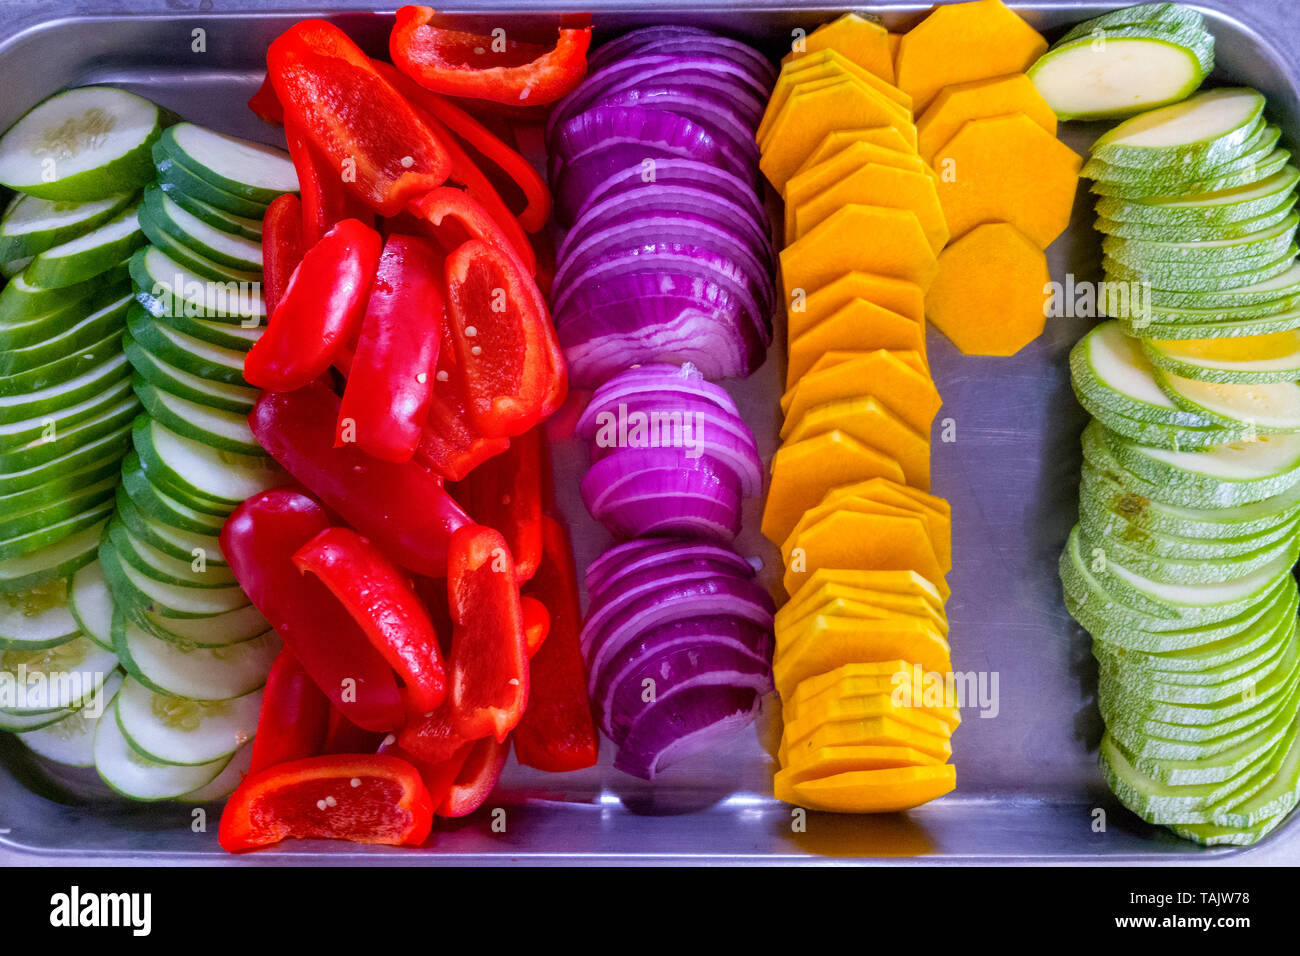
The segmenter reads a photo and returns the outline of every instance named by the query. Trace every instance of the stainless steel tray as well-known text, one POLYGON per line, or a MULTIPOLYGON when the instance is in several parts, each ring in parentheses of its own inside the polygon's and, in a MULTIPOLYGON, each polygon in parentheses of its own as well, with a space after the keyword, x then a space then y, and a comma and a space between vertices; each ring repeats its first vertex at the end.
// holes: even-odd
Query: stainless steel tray
MULTIPOLYGON (((809 813, 804 833, 792 827, 791 808, 770 797, 771 764, 759 738, 774 731, 771 722, 650 785, 613 770, 608 745, 598 768, 567 775, 548 775, 510 764, 488 807, 506 809, 504 833, 494 832, 485 813, 440 830, 430 850, 396 851, 323 843, 295 843, 239 859, 240 864, 596 862, 1178 862, 1300 863, 1300 820, 1293 820, 1256 849, 1204 851, 1140 822, 1111 798, 1095 767, 1100 725, 1094 702, 1096 678, 1087 636, 1064 614, 1055 562, 1075 516, 1082 414, 1070 392, 1065 354, 1091 321, 1057 318, 1041 339, 1012 359, 965 358, 932 329, 929 342, 933 372, 945 401, 938 419, 955 422, 955 442, 934 441, 934 489, 952 502, 955 559, 949 608, 955 668, 998 674, 999 714, 982 720, 972 708, 954 738, 958 791, 907 815, 863 818, 809 813), (1094 830, 1096 808, 1105 810, 1105 831, 1094 830)), ((267 42, 302 15, 330 15, 373 52, 385 50, 389 19, 331 4, 305 10, 277 1, 243 12, 179 12, 175 0, 61 3, 8 0, 0 27, 0 130, 42 97, 68 84, 115 83, 134 89, 196 121, 270 142, 276 136, 243 106, 260 81, 267 42), (193 39, 201 28, 207 49, 194 53, 193 39)), ((233 863, 215 844, 215 810, 206 833, 194 833, 190 807, 125 804, 33 760, 13 738, 0 733, 0 864, 233 863)), ((1300 14, 1292 0, 1223 1, 1204 6, 1216 34, 1221 74, 1262 89, 1291 143, 1300 142, 1300 108, 1296 84, 1300 14)), ((672 21, 717 26, 777 53, 796 26, 811 28, 839 11, 821 4, 597 2, 589 7, 602 35, 647 23, 672 21)), ((784 356, 776 347, 762 371, 732 388, 767 455, 775 449, 784 356)), ((608 546, 606 534, 588 518, 575 492, 586 463, 582 448, 569 444, 556 446, 557 485, 584 564, 608 546)), ((1091 200, 1081 188, 1071 228, 1049 251, 1053 278, 1096 279, 1100 247, 1091 229, 1091 200)), ((1013 4, 1049 36, 1063 26, 1120 4, 1118 2, 1013 4)), ((527 13, 462 0, 454 9, 506 28, 542 18, 563 5, 526 3, 527 13)), ((776 555, 758 536, 758 507, 751 504, 741 548, 774 568, 776 555)), ((929 5, 861 5, 898 27, 916 21, 929 5)), ((1062 136, 1083 153, 1099 129, 1068 123, 1062 136)))

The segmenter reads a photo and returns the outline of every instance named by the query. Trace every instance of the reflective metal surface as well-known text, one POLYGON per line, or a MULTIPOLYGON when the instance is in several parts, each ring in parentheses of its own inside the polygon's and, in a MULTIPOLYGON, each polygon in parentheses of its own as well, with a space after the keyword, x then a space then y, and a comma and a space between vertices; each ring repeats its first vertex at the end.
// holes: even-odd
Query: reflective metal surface
MULTIPOLYGON (((652 786, 613 770, 608 745, 597 769, 558 777, 511 765, 488 806, 505 808, 505 831, 495 833, 485 812, 440 830, 430 850, 396 851, 339 844, 297 843, 234 860, 217 849, 215 808, 209 808, 208 832, 194 832, 191 807, 122 803, 95 787, 93 773, 70 776, 37 764, 13 738, 0 734, 0 863, 467 864, 527 862, 1045 862, 1300 862, 1300 821, 1294 820, 1253 850, 1202 850, 1137 820, 1111 799, 1096 769, 1095 673, 1086 636, 1064 613, 1055 569, 1057 557, 1075 516, 1082 414, 1070 392, 1065 355, 1091 320, 1058 319, 1041 339, 1011 359, 963 357, 938 332, 930 332, 931 367, 944 399, 933 441, 934 491, 953 503, 954 560, 949 609, 955 668, 998 675, 998 716, 983 719, 970 707, 954 739, 958 792, 904 816, 862 817, 808 814, 801 831, 789 808, 770 797, 772 714, 726 749, 674 769, 652 786)), ((266 3, 250 14, 203 1, 196 11, 182 11, 183 0, 57 4, 8 0, 0 27, 0 129, 60 86, 88 83, 118 83, 222 131, 273 141, 277 134, 243 107, 260 81, 260 59, 269 40, 296 18, 330 9, 266 3), (204 50, 195 52, 195 30, 203 30, 204 50)), ((1300 141, 1300 108, 1294 81, 1300 20, 1290 0, 1207 4, 1223 73, 1269 94, 1272 115, 1292 142, 1300 141)), ((591 6, 601 34, 665 20, 717 26, 777 53, 796 25, 811 28, 836 12, 825 6, 667 2, 591 6)), ((784 356, 777 347, 762 370, 748 381, 729 384, 768 456, 775 450, 784 356)), ((1053 277, 1099 278, 1099 251, 1088 194, 1080 190, 1071 230, 1049 250, 1053 277)), ((581 446, 556 446, 557 485, 584 564, 610 543, 581 507, 576 485, 587 464, 581 446)), ((1119 3, 1044 3, 1019 9, 1047 34, 1119 3)), ((371 14, 327 13, 376 53, 384 50, 389 21, 371 14)), ((493 15, 492 4, 461 4, 443 11, 475 13, 493 26, 552 20, 546 13, 493 15)), ((775 553, 758 536, 758 506, 751 504, 741 548, 774 571, 775 553)), ((896 27, 917 20, 929 5, 864 5, 896 27)), ((1068 123, 1062 136, 1082 153, 1100 128, 1068 123)))

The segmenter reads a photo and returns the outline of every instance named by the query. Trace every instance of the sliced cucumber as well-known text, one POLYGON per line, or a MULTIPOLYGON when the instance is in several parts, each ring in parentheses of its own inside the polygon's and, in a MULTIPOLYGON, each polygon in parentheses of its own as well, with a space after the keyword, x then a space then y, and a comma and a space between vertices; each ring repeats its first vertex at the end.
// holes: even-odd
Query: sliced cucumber
POLYGON ((104 480, 118 477, 120 466, 120 457, 109 455, 75 470, 53 475, 50 480, 35 487, 23 490, 13 494, 0 496, 0 514, 17 514, 23 511, 58 503, 71 495, 77 494, 87 487, 104 480))
POLYGON ((135 391, 151 416, 177 434, 217 449, 249 456, 265 456, 264 452, 253 436, 248 423, 247 412, 226 411, 180 397, 154 387, 141 377, 137 377, 134 383, 135 391))
POLYGON ((17 700, 9 710, 31 712, 46 712, 78 707, 87 701, 117 667, 117 660, 113 653, 102 648, 84 636, 79 636, 73 640, 46 649, 9 649, 0 653, 0 672, 6 675, 6 684, 12 688, 17 700))
POLYGON ((1183 377, 1162 369, 1156 369, 1156 376, 1162 390, 1181 408, 1223 423, 1245 423, 1261 433, 1283 433, 1300 431, 1300 387, 1293 380, 1260 384, 1236 384, 1202 381, 1183 377))
POLYGON ((56 458, 16 471, 0 471, 0 496, 11 496, 52 482, 90 468, 95 465, 114 458, 120 459, 130 447, 130 423, 123 427, 112 431, 86 444, 77 446, 56 458))
POLYGON ((248 387, 243 375, 244 351, 222 347, 179 331, 161 322, 154 321, 144 309, 131 309, 127 315, 127 327, 134 343, 157 359, 197 377, 216 382, 248 387))
POLYGON ((161 135, 160 146, 167 154, 199 177, 226 192, 260 203, 268 204, 282 193, 298 191, 298 181, 294 166, 286 152, 246 140, 222 134, 191 123, 182 122, 170 127, 161 135))
POLYGON ((126 312, 133 299, 129 287, 111 290, 122 293, 91 312, 75 324, 46 340, 21 348, 0 351, 0 375, 15 375, 32 370, 75 354, 124 330, 126 312))
POLYGON ((129 608, 152 611, 166 618, 204 618, 240 609, 248 603, 247 598, 237 586, 218 588, 193 588, 159 581, 143 573, 130 563, 122 559, 109 540, 105 539, 98 551, 98 556, 120 612, 125 614, 129 608))
POLYGON ((235 215, 178 190, 172 189, 165 193, 168 199, 210 226, 233 235, 260 242, 262 237, 262 219, 235 215))
POLYGON ((111 270, 146 243, 145 234, 141 231, 138 217, 139 207, 134 205, 105 224, 90 232, 38 254, 22 272, 28 284, 45 288, 60 288, 86 281, 111 270))
POLYGON ((152 231, 161 231, 205 259, 229 268, 259 273, 262 268, 262 251, 260 238, 251 239, 231 234, 213 226, 191 214, 154 187, 146 191, 142 211, 145 233, 152 235, 152 231))
POLYGON ((89 202, 52 201, 18 193, 0 220, 0 258, 6 261, 33 256, 90 232, 122 213, 134 201, 134 194, 129 192, 89 202))
POLYGON ((89 524, 84 520, 67 522, 50 530, 50 541, 0 561, 0 593, 10 593, 30 590, 58 579, 68 577, 93 559, 111 508, 97 509, 87 517, 94 522, 89 524))
POLYGON ((123 733, 134 750, 157 762, 178 765, 196 765, 209 763, 231 755, 255 736, 262 695, 259 690, 231 700, 205 702, 156 693, 128 676, 116 700, 116 715, 123 733))
POLYGON ((1147 168, 1164 163, 1175 164, 1188 161, 1215 163, 1230 159, 1255 132, 1266 104, 1263 95, 1253 89, 1227 88, 1204 92, 1176 104, 1159 108, 1129 119, 1103 134, 1093 145, 1092 156, 1109 163, 1147 168))
POLYGON ((97 558, 80 569, 68 579, 67 602, 69 610, 76 624, 85 635, 102 647, 112 649, 112 637, 111 626, 114 607, 112 594, 97 558))
POLYGON ((81 637, 81 629, 70 611, 66 599, 60 599, 56 588, 47 586, 34 592, 5 594, 0 594, 0 649, 39 649, 55 647, 81 637))
POLYGON ((33 507, 6 515, 0 526, 0 540, 8 541, 21 540, 52 527, 58 526, 106 503, 113 497, 118 481, 118 476, 110 475, 100 481, 82 488, 57 501, 33 507))
POLYGON ((250 604, 233 611, 200 619, 167 618, 149 611, 142 612, 133 619, 137 625, 159 638, 184 647, 223 647, 255 639, 270 631, 271 627, 255 606, 250 604))
POLYGON ((13 451, 0 453, 0 468, 10 476, 31 470, 42 464, 47 464, 69 453, 86 447, 96 440, 114 433, 133 419, 140 407, 134 394, 130 394, 99 413, 60 430, 49 440, 43 435, 13 451))
POLYGON ((95 769, 106 784, 115 791, 134 800, 153 801, 173 799, 206 786, 218 776, 229 761, 224 759, 202 766, 184 766, 163 764, 148 760, 132 749, 121 729, 114 710, 107 715, 110 719, 100 720, 96 729, 93 748, 95 769))
MULTIPOLYGON (((0 397, 0 450, 7 452, 43 435, 49 440, 60 431, 122 399, 122 383, 128 384, 130 366, 121 353, 83 373, 65 380, 58 380, 26 395, 0 397)), ((112 353, 111 348, 103 347, 96 350, 98 356, 112 353)))
MULTIPOLYGON (((183 315, 160 315, 155 320, 181 334, 218 347, 246 354, 260 337, 264 330, 262 326, 254 324, 249 327, 204 319, 187 317, 183 315)), ((1300 304, 1299 296, 1296 304, 1300 304)))
POLYGON ((74 767, 92 767, 94 763, 94 736, 100 720, 113 720, 113 703, 122 685, 123 677, 121 671, 115 671, 86 706, 76 710, 62 719, 45 727, 23 734, 21 741, 36 754, 56 763, 74 767))
POLYGON ((143 541, 171 558, 191 564, 201 556, 205 563, 222 566, 226 565, 221 551, 218 537, 214 535, 202 535, 178 528, 147 516, 137 508, 126 491, 119 485, 116 496, 117 515, 131 532, 132 536, 143 541))
POLYGON ((234 278, 206 278, 195 275, 193 271, 155 246, 147 246, 132 256, 129 267, 131 276, 137 287, 137 297, 145 308, 156 317, 179 314, 192 318, 223 319, 232 324, 254 327, 265 326, 266 318, 265 304, 262 300, 260 275, 247 282, 234 278))
POLYGON ((66 708, 61 710, 24 712, 0 710, 0 730, 18 734, 32 733, 56 724, 77 712, 77 708, 66 708))
POLYGON ((272 663, 281 646, 278 636, 272 631, 252 640, 217 648, 184 648, 148 633, 120 614, 114 624, 115 644, 126 672, 146 687, 159 693, 205 701, 228 700, 246 695, 263 686, 272 663))
POLYGON ((252 746, 244 746, 233 756, 221 773, 208 784, 176 799, 189 803, 204 803, 223 800, 232 794, 250 772, 253 750, 252 746))
POLYGON ((185 166, 177 162, 164 151, 155 149, 153 155, 159 186, 166 194, 183 193, 236 216, 259 219, 264 217, 267 205, 233 194, 210 183, 193 173, 185 166))
POLYGON ((145 474, 138 455, 132 450, 122 462, 122 486, 134 506, 149 519, 189 533, 210 536, 219 535, 225 519, 223 515, 214 515, 194 508, 152 483, 145 474))
POLYGON ((151 476, 155 470, 165 477, 165 486, 178 488, 202 500, 228 505, 229 511, 253 495, 286 481, 283 471, 269 458, 247 456, 220 450, 181 436, 146 416, 139 416, 134 429, 135 444, 146 474, 151 476))
POLYGON ((201 570, 195 570, 193 558, 176 558, 152 546, 129 530, 116 516, 108 527, 109 538, 118 557, 153 580, 186 588, 201 589, 227 589, 238 584, 229 568, 221 564, 204 562, 201 570))
POLYGON ((0 139, 0 183, 19 191, 50 200, 91 201, 137 190, 152 179, 151 148, 162 132, 163 118, 158 107, 139 96, 111 87, 82 87, 55 94, 26 113, 0 139))
POLYGON ((120 273, 113 276, 97 277, 74 285, 55 288, 45 288, 28 283, 23 275, 19 274, 6 284, 0 292, 0 321, 4 326, 19 325, 21 329, 27 325, 26 319, 38 324, 69 308, 87 302, 101 290, 105 282, 115 278, 121 278, 120 273))
POLYGON ((257 389, 207 379, 189 372, 152 355, 137 344, 129 334, 124 337, 123 344, 126 354, 137 373, 152 386, 169 394, 216 409, 247 415, 251 411, 259 393, 257 389))

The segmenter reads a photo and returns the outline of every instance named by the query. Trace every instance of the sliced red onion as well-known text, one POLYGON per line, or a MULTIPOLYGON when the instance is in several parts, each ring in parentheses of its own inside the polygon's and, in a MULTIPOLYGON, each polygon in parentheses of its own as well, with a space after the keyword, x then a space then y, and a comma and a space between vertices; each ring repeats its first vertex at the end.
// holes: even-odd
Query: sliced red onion
POLYGON ((675 584, 727 575, 740 576, 729 562, 712 560, 705 558, 683 558, 678 560, 635 572, 621 574, 618 579, 608 590, 593 596, 587 612, 585 627, 597 630, 622 609, 639 598, 675 584))
POLYGON ((739 413, 734 401, 725 389, 707 380, 696 367, 689 364, 678 365, 661 362, 639 364, 625 370, 596 389, 591 396, 590 404, 599 410, 642 394, 657 396, 666 393, 678 394, 688 398, 697 398, 711 402, 724 411, 739 417, 739 413))
POLYGON ((716 467, 725 468, 735 479, 744 498, 761 496, 763 481, 763 467, 753 435, 746 429, 741 434, 729 423, 725 424, 717 417, 701 411, 681 410, 674 406, 655 406, 655 411, 648 412, 639 407, 627 408, 628 418, 643 414, 648 418, 662 409, 671 409, 667 414, 671 420, 680 422, 681 428, 670 425, 652 429, 655 435, 629 431, 625 444, 620 445, 616 422, 614 441, 606 443, 597 440, 592 447, 591 461, 598 462, 622 449, 648 450, 670 446, 686 459, 708 457, 716 467))
POLYGON ((745 377, 760 366, 765 358, 765 345, 739 300, 718 285, 694 277, 666 274, 627 275, 610 287, 588 287, 577 292, 565 313, 555 313, 558 335, 568 363, 571 383, 578 388, 595 388, 615 374, 637 363, 668 362, 693 364, 707 378, 745 377))
POLYGON ((578 213, 579 218, 585 216, 587 210, 613 196, 649 185, 656 185, 663 188, 678 186, 697 188, 706 197, 726 200, 740 211, 728 213, 724 223, 747 230, 753 225, 766 246, 772 244, 768 229, 768 216, 754 184, 718 166, 696 160, 671 158, 657 161, 651 171, 639 167, 620 170, 604 181, 593 186, 578 213), (653 179, 646 178, 652 171, 653 179))
POLYGON ((764 279, 747 274, 739 264, 711 250, 702 247, 670 242, 661 242, 620 251, 590 263, 577 280, 561 289, 553 289, 553 313, 564 314, 566 305, 577 291, 586 287, 617 286, 623 276, 640 275, 682 275, 718 285, 737 298, 766 345, 771 341, 771 310, 766 303, 773 295, 770 285, 764 279))
MULTIPOLYGON (((762 271, 767 274, 775 256, 765 214, 759 218, 749 216, 747 208, 705 185, 686 185, 658 179, 613 192, 598 201, 586 203, 557 250, 557 261, 569 254, 574 247, 612 227, 655 217, 688 216, 701 219, 743 240, 765 266, 762 271)), ((660 236, 661 241, 675 241, 675 237, 667 231, 660 236)))
POLYGON ((702 28, 673 25, 656 25, 631 31, 602 45, 587 58, 589 71, 601 70, 614 61, 644 51, 690 55, 701 51, 719 55, 729 55, 738 63, 745 65, 757 77, 766 79, 769 88, 776 80, 776 69, 766 57, 744 43, 702 28))
POLYGON ((752 432, 738 415, 721 409, 711 402, 693 395, 666 391, 643 391, 630 395, 620 402, 590 403, 578 423, 582 430, 581 435, 593 441, 593 457, 600 458, 616 447, 657 447, 664 444, 665 427, 670 440, 677 434, 691 442, 707 428, 712 437, 724 437, 758 456, 757 443, 752 432), (614 426, 613 442, 609 440, 608 428, 614 426), (682 422, 680 431, 676 423, 679 414, 682 422), (638 427, 643 420, 646 427, 638 427))
POLYGON ((748 95, 734 89, 713 91, 702 85, 697 86, 673 81, 658 80, 639 84, 626 89, 610 90, 594 102, 594 108, 622 108, 637 107, 660 110, 687 117, 712 133, 743 166, 749 175, 759 162, 759 149, 753 134, 759 120, 737 110, 729 99, 748 95))
POLYGON ((740 497, 738 492, 734 500, 714 499, 704 492, 689 492, 686 501, 675 500, 683 495, 646 497, 625 500, 611 506, 602 517, 603 524, 619 539, 635 536, 669 536, 690 535, 722 542, 731 542, 739 532, 741 526, 740 497))
POLYGON ((622 744, 639 715, 661 699, 685 692, 694 687, 724 684, 733 687, 748 688, 761 695, 772 691, 772 673, 768 658, 736 652, 730 647, 698 639, 694 645, 665 648, 641 658, 613 688, 599 713, 605 731, 616 744, 622 744), (646 681, 653 681, 653 701, 644 701, 646 681))
POLYGON ((634 601, 598 629, 583 629, 582 642, 588 664, 589 690, 594 691, 596 679, 610 660, 624 648, 654 627, 689 617, 726 615, 746 620, 764 629, 772 629, 774 609, 770 595, 754 580, 730 575, 721 575, 711 579, 674 585, 634 601))
POLYGON ((643 779, 652 780, 667 767, 684 758, 709 749, 752 723, 761 707, 762 696, 751 688, 722 684, 695 687, 661 698, 641 712, 630 728, 616 755, 614 765, 618 769, 643 779))
POLYGON ((657 538, 653 539, 635 539, 608 550, 588 566, 585 577, 588 590, 594 603, 607 589, 615 586, 623 577, 664 565, 687 559, 706 560, 727 565, 731 572, 741 577, 754 577, 754 566, 728 547, 690 539, 657 538))
POLYGON ((729 541, 739 532, 741 496, 735 476, 708 458, 690 459, 675 449, 627 449, 596 462, 584 478, 579 489, 590 513, 619 538, 655 535, 694 534, 729 541), (669 462, 651 464, 651 452, 669 451, 669 462))

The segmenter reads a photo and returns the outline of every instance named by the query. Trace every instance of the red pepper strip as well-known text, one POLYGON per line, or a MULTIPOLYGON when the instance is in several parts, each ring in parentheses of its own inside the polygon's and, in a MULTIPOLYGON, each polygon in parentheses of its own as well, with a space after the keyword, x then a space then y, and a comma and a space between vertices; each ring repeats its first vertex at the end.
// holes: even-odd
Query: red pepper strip
MULTIPOLYGON (((333 448, 334 427, 339 411, 339 398, 320 381, 291 393, 263 393, 250 416, 250 426, 258 442, 286 470, 396 563, 415 573, 441 578, 446 573, 447 550, 450 534, 471 521, 434 474, 416 462, 394 463, 375 460, 356 447, 333 448)), ((294 544, 293 551, 306 542, 305 537, 294 544)))
POLYGON ((302 204, 302 232, 304 248, 311 248, 334 226, 346 219, 355 219, 370 226, 374 224, 374 213, 346 189, 339 174, 311 143, 305 132, 297 122, 290 120, 285 125, 286 144, 297 175, 302 204))
POLYGON ((247 354, 244 370, 246 380, 256 387, 278 391, 293 391, 313 381, 328 369, 338 348, 359 330, 383 245, 377 232, 357 220, 347 219, 335 226, 307 252, 293 273, 273 317, 269 319, 266 331, 247 354))
POLYGON ((530 698, 524 715, 513 735, 515 751, 519 763, 549 772, 565 772, 593 766, 598 758, 599 739, 591 712, 587 690, 586 671, 578 637, 583 623, 573 556, 565 527, 548 515, 543 518, 544 538, 543 558, 537 574, 525 588, 527 595, 540 599, 550 611, 551 627, 545 643, 530 663, 530 698))
POLYGON ((276 125, 282 125, 284 121, 284 112, 268 74, 264 78, 258 89, 249 100, 247 105, 253 113, 266 122, 276 125))
POLYGON ((433 228, 433 234, 447 252, 451 252, 469 239, 479 239, 515 257, 523 269, 531 276, 537 265, 531 245, 524 236, 520 245, 516 245, 497 222, 477 200, 464 190, 443 186, 417 197, 408 204, 408 209, 429 223, 433 228))
POLYGON ((254 773, 273 765, 322 754, 329 726, 331 711, 329 700, 316 685, 290 649, 286 647, 277 656, 271 667, 263 693, 255 739, 253 743, 250 771, 254 773))
MULTIPOLYGON (((485 159, 492 163, 523 192, 526 207, 517 216, 520 225, 528 234, 540 231, 550 219, 552 198, 544 178, 526 158, 495 135, 474 117, 447 98, 425 89, 388 64, 383 64, 379 69, 412 103, 435 118, 441 126, 465 142, 485 159)), ((456 180, 454 161, 451 179, 456 180)))
POLYGON ((375 545, 348 528, 334 527, 321 532, 296 552, 293 561, 300 571, 313 573, 337 598, 404 683, 410 707, 422 713, 436 709, 447 695, 446 677, 434 625, 404 574, 375 545))
POLYGON ((489 737, 478 741, 471 745, 446 796, 435 812, 439 816, 449 818, 463 817, 478 809, 489 797, 499 780, 510 749, 509 742, 499 742, 489 737))
POLYGON ((273 314, 284 294, 294 271, 301 261, 304 253, 302 205, 297 195, 286 192, 273 200, 263 218, 262 230, 263 280, 265 305, 268 316, 273 314))
POLYGON ((320 504, 291 488, 265 491, 244 501, 227 520, 220 535, 221 548, 241 586, 331 703, 354 723, 369 730, 384 731, 400 726, 405 713, 393 672, 333 596, 318 580, 301 574, 291 562, 294 552, 330 525, 328 516, 320 504))
POLYGON ((425 841, 432 827, 433 802, 415 767, 399 758, 386 755, 325 755, 278 765, 248 776, 229 799, 221 818, 218 842, 231 853, 276 843, 289 837, 339 839, 368 844, 417 845, 425 841))
POLYGON ((502 50, 496 37, 429 26, 435 10, 425 6, 408 5, 399 9, 390 39, 390 54, 398 68, 429 90, 447 95, 483 99, 504 104, 536 105, 553 103, 575 88, 586 73, 586 55, 590 42, 590 29, 559 29, 557 43, 552 49, 538 44, 508 41, 502 50))
POLYGON ((405 751, 395 743, 386 743, 380 748, 380 753, 389 754, 409 762, 418 770, 431 798, 432 805, 436 808, 440 807, 450 792, 462 767, 474 747, 474 742, 466 743, 445 760, 434 763, 421 759, 405 751))
POLYGON ((378 752, 383 740, 392 735, 367 730, 356 725, 337 710, 331 708, 329 720, 329 729, 321 754, 372 754, 378 752))
POLYGON ((466 525, 452 534, 448 555, 447 588, 453 628, 450 662, 452 715, 460 735, 469 741, 491 734, 503 744, 522 715, 528 696, 528 659, 518 590, 511 556, 501 533, 480 525, 466 525))
POLYGON ((335 445, 354 439, 361 449, 374 457, 393 462, 409 461, 417 448, 428 413, 434 385, 444 312, 437 254, 429 241, 409 236, 393 235, 385 243, 361 326, 357 346, 348 367, 348 381, 343 395, 335 445))
POLYGON ((523 433, 537 423, 547 406, 554 401, 557 373, 555 362, 560 350, 544 302, 531 278, 523 272, 515 258, 482 241, 471 239, 447 257, 446 268, 449 325, 456 352, 456 364, 461 370, 470 421, 485 437, 512 437, 523 433))
POLYGON ((531 660, 543 645, 549 633, 550 625, 550 617, 548 609, 537 599, 526 596, 520 596, 521 610, 528 656, 531 660))
POLYGON ((543 437, 540 425, 511 440, 507 451, 475 468, 454 493, 475 521, 500 531, 505 538, 514 560, 518 582, 522 583, 533 576, 541 559, 542 543, 543 437))
POLYGON ((300 21, 271 43, 267 55, 268 71, 287 118, 300 124, 340 181, 374 210, 384 215, 395 215, 411 197, 444 183, 451 168, 446 149, 406 99, 374 69, 368 57, 338 28, 322 20, 300 21))
POLYGON ((455 363, 455 352, 448 335, 448 329, 444 325, 444 341, 441 347, 429 413, 416 454, 416 458, 447 480, 458 481, 463 479, 482 463, 506 451, 510 443, 508 438, 484 438, 470 422, 459 371, 455 363))
POLYGON ((463 735, 458 727, 451 702, 447 701, 430 714, 412 715, 397 734, 397 747, 428 764, 440 764, 451 759, 458 751, 475 741, 463 735))

